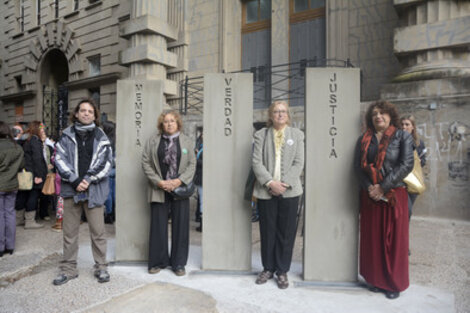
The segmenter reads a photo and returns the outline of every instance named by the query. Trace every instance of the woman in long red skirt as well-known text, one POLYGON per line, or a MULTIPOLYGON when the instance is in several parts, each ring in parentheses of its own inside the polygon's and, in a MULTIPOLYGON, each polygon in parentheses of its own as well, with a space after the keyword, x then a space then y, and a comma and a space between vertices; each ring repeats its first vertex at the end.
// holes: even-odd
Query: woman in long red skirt
POLYGON ((399 129, 399 116, 397 110, 393 104, 386 101, 379 101, 371 104, 365 115, 367 131, 358 139, 355 155, 355 167, 360 183, 360 273, 368 284, 371 291, 378 292, 384 292, 387 298, 392 299, 399 297, 400 292, 406 289, 409 285, 408 258, 409 237, 408 230, 408 204, 406 186, 402 181, 413 168, 413 140, 409 133, 399 129))

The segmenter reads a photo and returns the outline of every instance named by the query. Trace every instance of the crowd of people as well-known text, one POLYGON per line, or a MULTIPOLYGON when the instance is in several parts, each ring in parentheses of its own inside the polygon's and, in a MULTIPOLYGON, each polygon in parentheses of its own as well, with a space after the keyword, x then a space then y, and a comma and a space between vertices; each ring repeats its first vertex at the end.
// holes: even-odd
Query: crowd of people
MULTIPOLYGON (((50 205, 54 210, 57 218, 52 230, 63 231, 63 258, 60 265, 60 273, 53 281, 53 285, 61 285, 77 277, 78 232, 83 215, 89 224, 95 268, 94 275, 101 284, 110 280, 106 258, 105 221, 112 222, 114 214, 115 156, 114 123, 106 122, 100 128, 98 107, 89 98, 79 102, 71 114, 71 125, 63 131, 56 143, 47 137, 45 125, 38 121, 31 122, 25 132, 20 124, 11 127, 0 121, 0 255, 15 252, 15 226, 24 225, 25 229, 33 229, 45 226, 39 220, 48 220, 50 205), (17 175, 24 171, 32 173, 32 187, 20 191, 17 175), (49 173, 55 173, 55 195, 44 194, 43 189, 49 173)), ((409 252, 409 220, 417 195, 408 192, 403 180, 413 169, 415 149, 424 167, 426 150, 417 133, 415 118, 411 114, 400 118, 396 107, 388 101, 377 101, 370 105, 365 115, 366 130, 357 140, 354 163, 360 191, 360 257, 359 272, 373 292, 382 292, 390 299, 396 299, 409 285, 408 260, 409 252)), ((157 130, 146 143, 142 153, 141 165, 148 182, 148 197, 150 216, 148 272, 155 275, 169 266, 178 277, 184 275, 189 253, 189 197, 198 189, 198 212, 203 213, 202 184, 202 164, 203 154, 202 131, 195 144, 183 131, 182 118, 176 110, 162 112, 157 121, 157 130), (171 225, 171 246, 168 248, 168 225, 171 225)), ((260 229, 262 271, 255 280, 255 284, 263 284, 275 276, 278 288, 284 289, 289 286, 288 277, 297 229, 299 199, 304 192, 301 180, 304 164, 304 133, 290 125, 291 120, 289 104, 284 101, 276 101, 269 107, 267 125, 254 133, 252 167, 255 179, 251 194, 256 203, 260 229)), ((201 215, 198 230, 202 231, 201 215)))

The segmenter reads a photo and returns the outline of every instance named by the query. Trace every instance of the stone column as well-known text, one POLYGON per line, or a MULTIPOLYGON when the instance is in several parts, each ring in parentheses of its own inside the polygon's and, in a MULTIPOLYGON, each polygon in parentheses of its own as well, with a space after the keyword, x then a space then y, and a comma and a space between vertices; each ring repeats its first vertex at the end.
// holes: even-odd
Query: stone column
POLYGON ((353 155, 355 144, 360 132, 360 70, 340 68, 309 68, 306 72, 306 100, 305 123, 306 151, 305 182, 305 223, 304 246, 304 279, 309 281, 332 282, 353 282, 357 281, 358 243, 358 184, 353 172, 353 155))
POLYGON ((349 20, 349 0, 330 0, 326 2, 326 55, 327 59, 347 60, 349 57, 349 30, 348 26, 349 20))
POLYGON ((118 81, 116 118, 117 122, 116 173, 116 261, 145 261, 148 257, 149 218, 150 214, 147 193, 147 180, 142 171, 141 162, 142 149, 150 135, 156 132, 157 119, 166 103, 165 94, 176 94, 176 83, 167 79, 167 68, 175 67, 177 63, 177 56, 167 50, 167 41, 177 40, 178 32, 177 28, 168 24, 167 20, 168 12, 168 0, 133 0, 131 18, 120 25, 120 35, 129 40, 130 47, 120 53, 120 63, 130 67, 130 76, 128 80, 118 81))
POLYGON ((381 87, 381 98, 390 101, 398 106, 401 114, 413 114, 416 119, 418 133, 427 149, 424 172, 427 191, 418 197, 413 207, 413 216, 420 215, 457 219, 470 220, 470 212, 468 204, 470 200, 470 143, 468 139, 470 114, 469 106, 470 102, 470 53, 467 47, 470 45, 470 2, 453 0, 418 1, 406 0, 394 0, 395 7, 399 13, 401 28, 394 29, 394 52, 403 67, 399 75, 390 83, 381 87))
POLYGON ((203 201, 204 213, 203 211, 202 262, 203 270, 216 270, 249 271, 251 267, 251 207, 249 202, 244 200, 244 186, 251 164, 253 125, 252 121, 253 111, 253 81, 252 74, 204 74, 204 118, 203 201))
MULTIPOLYGON (((272 14, 271 19, 271 65, 285 64, 289 63, 289 0, 273 0, 271 3, 272 14)), ((271 82, 277 86, 271 90, 271 95, 272 99, 287 99, 286 91, 289 90, 289 81, 282 77, 282 78, 272 75, 271 82), (286 80, 283 82, 276 82, 280 80, 286 80)))
POLYGON ((129 39, 130 47, 120 53, 120 64, 130 66, 130 77, 137 79, 156 80, 163 80, 164 84, 164 90, 165 94, 176 95, 177 83, 167 79, 167 68, 175 68, 177 65, 177 55, 167 50, 167 42, 177 40, 178 36, 178 29, 168 23, 168 0, 133 0, 132 12, 130 20, 123 22, 120 26, 120 35, 125 38, 129 39))
POLYGON ((397 8, 403 11, 401 20, 405 26, 395 30, 394 43, 394 52, 405 67, 395 79, 396 82, 400 82, 447 77, 470 76, 470 67, 469 52, 461 47, 468 45, 470 32, 470 3, 465 1, 446 0, 417 2, 402 0, 395 0, 394 3, 397 8))

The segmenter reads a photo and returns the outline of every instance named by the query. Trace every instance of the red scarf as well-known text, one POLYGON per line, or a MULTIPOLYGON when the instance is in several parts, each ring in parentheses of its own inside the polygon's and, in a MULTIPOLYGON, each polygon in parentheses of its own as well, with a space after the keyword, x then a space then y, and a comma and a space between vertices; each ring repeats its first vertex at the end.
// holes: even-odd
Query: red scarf
MULTIPOLYGON (((374 132, 372 129, 368 129, 363 136, 361 143, 361 167, 369 176, 372 181, 373 185, 378 184, 383 181, 383 176, 381 172, 385 157, 388 146, 397 129, 391 124, 385 131, 381 140, 380 141, 378 151, 376 158, 374 162, 369 164, 367 161, 367 152, 371 142, 374 132)), ((393 189, 390 190, 385 196, 392 207, 394 207, 395 203, 395 193, 393 189)))

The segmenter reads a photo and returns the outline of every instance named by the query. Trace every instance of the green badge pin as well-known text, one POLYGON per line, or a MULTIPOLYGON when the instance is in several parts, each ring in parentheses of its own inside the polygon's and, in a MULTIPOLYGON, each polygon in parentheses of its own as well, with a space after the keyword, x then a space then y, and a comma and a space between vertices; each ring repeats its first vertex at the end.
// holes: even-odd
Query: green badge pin
POLYGON ((182 150, 183 154, 187 154, 188 152, 186 148, 183 148, 182 150))

